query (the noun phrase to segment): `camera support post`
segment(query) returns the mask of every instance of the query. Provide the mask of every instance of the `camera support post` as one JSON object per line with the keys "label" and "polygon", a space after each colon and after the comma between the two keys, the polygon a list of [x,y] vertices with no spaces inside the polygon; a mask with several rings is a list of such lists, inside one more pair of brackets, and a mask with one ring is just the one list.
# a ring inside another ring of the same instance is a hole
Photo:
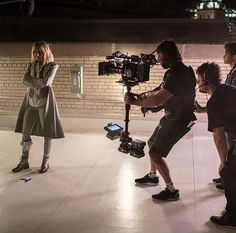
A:
{"label": "camera support post", "polygon": [[[120,138],[120,142],[121,142],[118,148],[118,152],[119,151],[126,154],[128,153],[132,156],[139,158],[143,157],[145,155],[144,150],[144,148],[146,144],[147,143],[138,139],[134,140],[128,135],[130,134],[128,130],[129,121],[130,104],[127,104],[126,102],[125,107],[125,130],[121,133]],[[131,88],[132,84],[126,83],[125,85],[127,88],[126,96],[131,94]]]}
{"label": "camera support post", "polygon": [[[130,134],[128,130],[129,118],[130,105],[126,103],[125,106],[125,130],[121,133],[120,137],[120,141],[121,143],[118,149],[120,152],[125,153],[129,153],[130,151],[130,144],[133,138],[129,137],[129,133]],[[127,86],[127,95],[130,95],[131,91],[131,86]]]}

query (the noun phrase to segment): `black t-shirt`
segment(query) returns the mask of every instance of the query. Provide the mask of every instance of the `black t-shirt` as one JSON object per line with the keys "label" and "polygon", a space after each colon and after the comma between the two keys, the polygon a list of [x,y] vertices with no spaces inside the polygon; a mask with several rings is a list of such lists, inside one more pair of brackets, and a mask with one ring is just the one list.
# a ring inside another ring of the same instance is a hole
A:
{"label": "black t-shirt", "polygon": [[166,71],[163,80],[164,83],[163,88],[174,95],[167,101],[163,104],[166,114],[166,115],[179,121],[190,120],[196,120],[195,116],[193,113],[194,108],[195,90],[196,81],[194,73],[192,68],[185,65],[181,62],[177,62],[174,67],[171,68]]}
{"label": "black t-shirt", "polygon": [[236,136],[236,88],[234,87],[223,84],[220,84],[215,90],[213,94],[209,100],[206,107],[207,107],[208,121],[208,131],[212,132],[214,128],[224,127],[225,131]]}

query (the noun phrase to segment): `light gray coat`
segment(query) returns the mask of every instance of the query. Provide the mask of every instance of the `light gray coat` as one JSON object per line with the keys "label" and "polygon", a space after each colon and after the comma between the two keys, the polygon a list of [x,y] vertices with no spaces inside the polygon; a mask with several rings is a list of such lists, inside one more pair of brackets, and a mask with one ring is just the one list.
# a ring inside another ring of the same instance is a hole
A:
{"label": "light gray coat", "polygon": [[23,133],[22,132],[24,115],[26,110],[29,105],[29,99],[33,93],[34,89],[38,91],[40,98],[46,98],[46,103],[43,107],[45,108],[45,116],[43,128],[38,125],[38,121],[34,126],[32,131],[32,135],[47,137],[54,138],[63,138],[64,134],[60,119],[59,113],[56,101],[52,87],[52,85],[58,66],[53,62],[49,62],[51,63],[46,64],[40,72],[40,74],[38,78],[35,77],[34,66],[35,68],[35,63],[29,63],[27,70],[24,76],[23,83],[28,89],[26,94],[23,100],[19,113],[16,125],[15,132]]}

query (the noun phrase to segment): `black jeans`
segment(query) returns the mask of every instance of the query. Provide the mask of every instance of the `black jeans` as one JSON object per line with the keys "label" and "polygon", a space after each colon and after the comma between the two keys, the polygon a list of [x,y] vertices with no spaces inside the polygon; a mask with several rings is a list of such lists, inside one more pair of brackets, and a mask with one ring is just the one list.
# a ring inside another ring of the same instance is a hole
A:
{"label": "black jeans", "polygon": [[232,222],[236,223],[236,154],[233,155],[233,148],[231,148],[228,153],[227,160],[226,164],[222,171],[222,174],[221,174],[224,180],[225,190],[225,195],[227,203],[226,204],[226,210],[229,217]]}

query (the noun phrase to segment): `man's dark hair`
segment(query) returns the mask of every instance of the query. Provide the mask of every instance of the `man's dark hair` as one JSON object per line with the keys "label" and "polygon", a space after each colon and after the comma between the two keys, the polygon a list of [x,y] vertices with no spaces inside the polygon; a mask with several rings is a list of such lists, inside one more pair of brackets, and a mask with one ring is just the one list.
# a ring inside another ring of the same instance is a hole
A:
{"label": "man's dark hair", "polygon": [[225,49],[226,50],[232,55],[236,55],[236,43],[227,43],[227,45],[226,43],[224,47]]}
{"label": "man's dark hair", "polygon": [[221,83],[221,77],[220,79],[221,74],[219,65],[213,62],[212,63],[206,62],[208,63],[204,63],[197,68],[196,73],[202,76],[203,77],[205,82],[212,85],[217,86]]}
{"label": "man's dark hair", "polygon": [[158,46],[156,50],[157,53],[161,52],[162,53],[166,55],[168,55],[169,59],[172,61],[181,61],[182,59],[181,55],[174,41],[172,40],[165,40],[161,42]]}

